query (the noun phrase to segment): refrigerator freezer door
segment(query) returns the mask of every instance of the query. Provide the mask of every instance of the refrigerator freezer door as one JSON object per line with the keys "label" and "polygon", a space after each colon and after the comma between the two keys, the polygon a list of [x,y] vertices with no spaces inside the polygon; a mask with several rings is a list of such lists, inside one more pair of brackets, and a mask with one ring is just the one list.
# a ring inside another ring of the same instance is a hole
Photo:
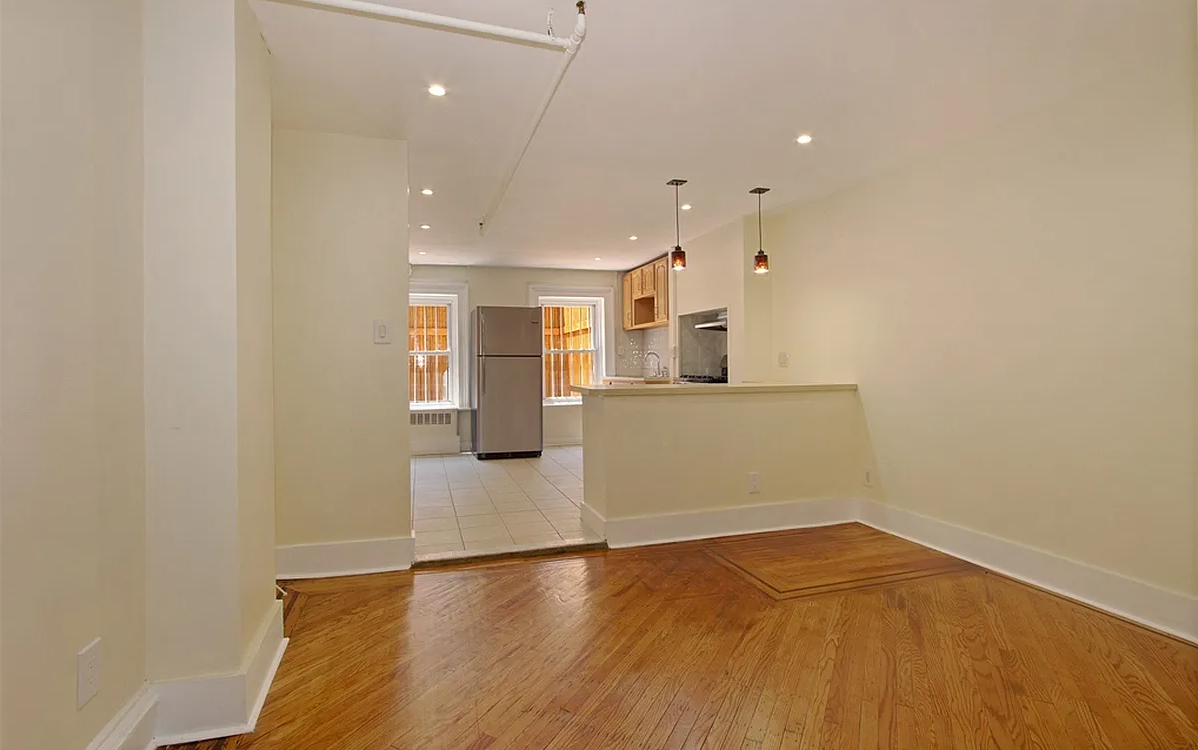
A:
{"label": "refrigerator freezer door", "polygon": [[538,357],[478,357],[477,362],[477,407],[474,414],[475,452],[481,454],[538,452],[542,450],[542,360]]}
{"label": "refrigerator freezer door", "polygon": [[541,356],[543,343],[542,310],[538,307],[479,307],[473,321],[477,328],[472,339],[476,342],[475,355],[506,356]]}

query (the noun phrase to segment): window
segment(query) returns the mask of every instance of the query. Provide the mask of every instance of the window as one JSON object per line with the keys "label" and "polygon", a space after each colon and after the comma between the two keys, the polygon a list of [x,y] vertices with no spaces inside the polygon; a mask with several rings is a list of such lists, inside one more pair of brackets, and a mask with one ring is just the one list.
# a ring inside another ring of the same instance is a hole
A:
{"label": "window", "polygon": [[602,299],[588,298],[541,298],[543,313],[544,368],[543,391],[546,403],[577,403],[581,397],[571,391],[571,386],[595,384],[599,380],[602,358]]}
{"label": "window", "polygon": [[409,303],[409,382],[410,402],[413,407],[451,406],[457,402],[457,392],[455,360],[456,354],[456,297],[452,295],[412,294]]}

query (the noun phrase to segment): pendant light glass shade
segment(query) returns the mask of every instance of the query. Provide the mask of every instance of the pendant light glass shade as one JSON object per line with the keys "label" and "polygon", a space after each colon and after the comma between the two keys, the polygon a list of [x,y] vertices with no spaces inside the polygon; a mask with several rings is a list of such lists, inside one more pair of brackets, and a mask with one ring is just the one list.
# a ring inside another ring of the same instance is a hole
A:
{"label": "pendant light glass shade", "polygon": [[768,256],[763,250],[759,250],[754,259],[753,273],[758,274],[765,274],[769,272],[769,260]]}
{"label": "pendant light glass shade", "polygon": [[676,208],[676,243],[669,255],[670,266],[674,271],[686,270],[686,255],[680,243],[680,213],[679,190],[680,186],[686,184],[687,180],[677,179],[673,179],[666,184],[675,188]]}
{"label": "pendant light glass shade", "polygon": [[759,240],[759,249],[754,258],[753,269],[753,274],[768,274],[770,269],[768,255],[764,252],[763,247],[762,212],[761,196],[770,190],[770,188],[758,187],[751,190],[749,194],[756,194],[758,201],[758,218]]}

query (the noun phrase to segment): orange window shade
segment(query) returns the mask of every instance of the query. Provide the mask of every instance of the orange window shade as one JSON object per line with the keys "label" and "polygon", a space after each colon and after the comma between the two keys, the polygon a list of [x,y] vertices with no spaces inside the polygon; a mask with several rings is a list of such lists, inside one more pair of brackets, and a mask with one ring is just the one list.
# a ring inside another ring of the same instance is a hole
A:
{"label": "orange window shade", "polygon": [[589,305],[551,305],[543,307],[544,343],[544,397],[548,399],[573,397],[572,386],[595,384],[597,338],[595,330],[596,316],[594,307]]}
{"label": "orange window shade", "polygon": [[428,404],[447,403],[452,400],[451,379],[453,354],[450,350],[450,317],[448,305],[426,304],[409,305],[409,390],[410,402],[414,404]]}

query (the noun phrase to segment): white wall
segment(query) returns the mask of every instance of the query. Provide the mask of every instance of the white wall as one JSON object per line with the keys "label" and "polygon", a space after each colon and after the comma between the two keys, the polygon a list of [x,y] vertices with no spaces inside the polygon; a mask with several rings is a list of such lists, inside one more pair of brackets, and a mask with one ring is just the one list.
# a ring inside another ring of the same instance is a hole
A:
{"label": "white wall", "polygon": [[[737,350],[741,381],[763,383],[778,381],[773,375],[777,360],[773,347],[774,321],[773,308],[773,274],[757,274],[753,272],[754,257],[759,247],[756,217],[752,215],[739,222],[743,230],[743,247],[740,264],[743,300],[741,320],[742,329],[738,329],[737,335],[742,344]],[[765,246],[769,254],[774,246],[773,237],[765,236]]]}
{"label": "white wall", "polygon": [[[686,271],[672,273],[671,347],[674,351],[673,371],[679,373],[679,336],[683,333],[677,321],[679,316],[721,308],[728,309],[727,351],[730,383],[766,383],[775,381],[772,363],[777,360],[772,350],[773,316],[772,306],[773,286],[771,274],[757,275],[752,272],[753,260],[758,248],[757,221],[754,215],[733,221],[686,243],[688,264]],[[773,246],[767,232],[766,241],[767,249]]]}
{"label": "white wall", "polygon": [[[411,281],[416,292],[422,284],[465,284],[468,290],[468,307],[458,313],[464,321],[468,319],[469,309],[479,306],[526,306],[531,304],[530,288],[540,286],[604,290],[611,295],[612,305],[605,312],[605,336],[609,345],[606,352],[605,373],[615,374],[616,352],[630,340],[629,332],[623,331],[620,303],[619,273],[600,271],[498,267],[477,267],[413,265]],[[546,445],[578,444],[582,438],[581,405],[557,405],[543,407],[544,438]],[[462,409],[459,413],[459,434],[463,451],[470,448],[470,414]],[[466,393],[464,379],[462,392]]]}
{"label": "white wall", "polygon": [[[272,652],[281,636],[274,586],[270,318],[270,86],[267,55],[255,19],[245,0],[162,0],[144,5],[145,59],[145,383],[148,678],[154,682],[240,675],[252,681],[262,676],[248,673],[259,646]],[[158,726],[172,732],[206,729],[211,722],[234,725],[245,720],[245,712],[206,718],[186,715],[188,702],[164,694]]]}
{"label": "white wall", "polygon": [[237,497],[237,369],[235,61],[232,2],[165,1],[145,4],[146,75],[145,364],[148,597],[149,677],[156,680],[236,671],[239,661]]}
{"label": "white wall", "polygon": [[[717,389],[691,393],[663,388],[636,388],[585,396],[584,406],[586,429],[584,522],[616,546],[757,531],[814,523],[840,522],[852,518],[857,499],[880,497],[880,488],[863,487],[863,474],[874,466],[866,423],[857,391],[852,385],[786,390]],[[750,492],[749,474],[760,474],[761,492]]]}
{"label": "white wall", "polygon": [[245,0],[235,3],[237,196],[236,213],[237,249],[237,416],[238,528],[241,565],[241,647],[244,654],[251,646],[275,599],[274,581],[275,511],[274,409],[271,241],[271,90],[270,59],[255,16]]}
{"label": "white wall", "polygon": [[[57,750],[83,747],[141,686],[145,671],[145,581],[142,389],[142,121],[141,6],[138,0],[36,2],[0,2],[0,411],[0,590],[4,599],[0,633],[0,744],[7,750]],[[75,654],[100,636],[103,671],[100,691],[80,712],[75,705]]]}
{"label": "white wall", "polygon": [[396,335],[390,345],[373,344],[373,320],[388,320],[392,332],[406,332],[408,285],[408,156],[405,142],[277,129],[274,134],[273,246],[274,254],[275,430],[278,545],[294,545],[410,536],[407,341]]}
{"label": "white wall", "polygon": [[768,275],[759,276],[752,273],[752,257],[757,251],[756,216],[751,219],[739,219],[684,244],[688,262],[686,271],[672,272],[672,309],[671,346],[674,351],[673,372],[679,372],[678,352],[679,316],[720,308],[728,309],[728,361],[730,382],[769,382],[772,376],[766,364],[770,357],[772,324],[770,307],[772,283]]}
{"label": "white wall", "polygon": [[859,381],[887,499],[898,506],[1192,596],[1198,596],[1195,459],[1195,22],[1193,5],[1178,3],[1127,62],[1121,75],[899,172],[766,221],[773,266],[774,346],[792,354],[791,369],[773,374],[796,381]]}
{"label": "white wall", "polygon": [[743,253],[743,231],[740,222],[733,222],[683,244],[687,255],[687,268],[682,271],[671,271],[671,348],[673,356],[670,363],[672,373],[681,374],[679,358],[679,316],[720,308],[728,308],[728,353],[730,382],[736,383],[744,381],[744,320],[743,273],[738,260]]}

